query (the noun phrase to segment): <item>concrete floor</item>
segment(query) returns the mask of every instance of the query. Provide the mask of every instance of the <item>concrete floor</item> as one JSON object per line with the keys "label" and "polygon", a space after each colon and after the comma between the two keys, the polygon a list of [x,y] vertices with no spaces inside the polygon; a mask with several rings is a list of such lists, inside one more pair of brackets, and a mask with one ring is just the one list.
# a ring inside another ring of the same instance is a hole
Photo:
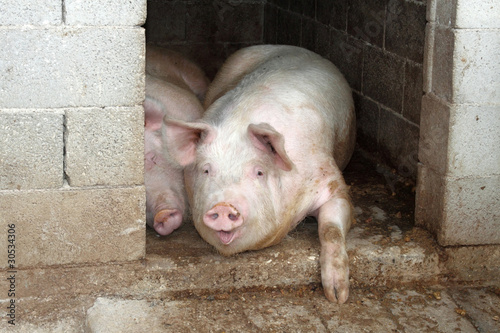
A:
{"label": "concrete floor", "polygon": [[390,170],[372,164],[358,151],[345,173],[346,182],[350,184],[356,211],[357,222],[348,235],[348,251],[350,260],[351,284],[350,296],[346,304],[340,306],[327,301],[321,288],[318,258],[319,244],[316,233],[317,225],[313,220],[304,222],[279,245],[260,251],[244,253],[228,258],[220,256],[198,236],[192,225],[186,224],[168,237],[157,237],[153,231],[147,230],[147,257],[139,262],[110,264],[96,266],[56,267],[18,271],[18,284],[22,294],[16,305],[16,326],[7,323],[7,301],[2,301],[0,331],[7,332],[500,332],[500,256],[497,247],[456,251],[440,248],[426,231],[413,226],[414,183],[399,178]]}

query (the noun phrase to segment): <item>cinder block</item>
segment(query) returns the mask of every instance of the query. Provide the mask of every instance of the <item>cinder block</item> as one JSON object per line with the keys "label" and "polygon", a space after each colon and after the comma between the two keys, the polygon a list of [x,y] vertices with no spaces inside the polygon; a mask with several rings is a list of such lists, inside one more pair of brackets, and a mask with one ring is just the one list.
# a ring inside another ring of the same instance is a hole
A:
{"label": "cinder block", "polygon": [[421,106],[423,94],[423,70],[421,64],[415,64],[411,62],[407,62],[405,65],[404,92],[403,111],[402,113],[405,118],[417,125],[421,124],[420,123]]}
{"label": "cinder block", "polygon": [[500,6],[497,0],[457,0],[456,5],[455,24],[457,28],[500,28]]}
{"label": "cinder block", "polygon": [[65,23],[71,25],[100,25],[121,26],[125,25],[132,26],[139,26],[145,23],[146,16],[146,0],[116,0],[112,1],[106,0],[94,0],[90,1],[72,0],[65,0]]}
{"label": "cinder block", "polygon": [[0,190],[48,188],[57,188],[63,185],[63,152],[64,148],[63,135],[63,123],[64,115],[62,111],[50,110],[0,110],[0,137],[2,141],[0,145]]}
{"label": "cinder block", "polygon": [[142,106],[131,108],[105,108],[71,109],[66,111],[66,151],[65,170],[70,186],[117,185],[128,185],[143,184],[144,143],[143,134],[144,122]]}
{"label": "cinder block", "polygon": [[187,6],[186,2],[178,1],[147,1],[147,11],[148,13],[145,28],[148,43],[158,43],[172,41],[184,41],[186,37],[186,18]]}
{"label": "cinder block", "polygon": [[453,78],[453,103],[500,104],[500,63],[498,56],[500,53],[500,30],[496,29],[486,30],[469,30],[459,29],[454,31]]}
{"label": "cinder block", "polygon": [[479,28],[483,29],[500,28],[500,22],[498,18],[500,15],[500,8],[496,0],[457,0],[453,1],[433,0],[427,0],[427,21],[454,28],[465,29],[474,29]]}
{"label": "cinder block", "polygon": [[301,24],[301,37],[300,46],[307,49],[314,51],[316,50],[316,38],[317,30],[321,24],[310,19],[303,18]]}
{"label": "cinder block", "polygon": [[380,109],[378,105],[370,99],[369,99],[357,94],[353,94],[355,105],[356,116],[357,134],[357,142],[370,151],[377,151],[378,147],[378,139],[380,115]]}
{"label": "cinder block", "polygon": [[347,16],[347,33],[354,37],[365,41],[371,44],[379,47],[383,47],[384,37],[384,29],[386,17],[386,1],[380,1],[350,0],[349,2]]}
{"label": "cinder block", "polygon": [[186,21],[186,39],[192,42],[200,42],[213,41],[215,33],[217,32],[216,15],[217,15],[213,5],[209,2],[205,3],[188,3]]}
{"label": "cinder block", "polygon": [[449,134],[448,161],[449,165],[448,170],[448,175],[456,177],[483,176],[496,175],[500,175],[500,151],[499,147],[500,141],[500,106],[476,105],[462,104],[464,105],[454,105],[451,116]]}
{"label": "cinder block", "polygon": [[273,5],[268,4],[265,7],[264,20],[264,24],[263,43],[276,44],[276,21],[278,9]]}
{"label": "cinder block", "polygon": [[431,168],[441,175],[456,177],[482,176],[500,174],[500,152],[497,148],[500,141],[500,133],[496,130],[500,125],[500,119],[498,115],[500,111],[500,106],[450,104],[443,101],[430,94],[426,94],[422,100],[422,119],[420,129],[419,160],[427,166]]}
{"label": "cinder block", "polygon": [[434,41],[431,69],[427,74],[432,76],[431,83],[431,91],[438,96],[452,103],[496,104],[500,104],[500,63],[497,58],[500,53],[500,31],[496,29],[487,30],[455,29],[435,25],[433,37]]}
{"label": "cinder block", "polygon": [[40,0],[36,1],[24,0],[0,0],[0,26],[13,25],[60,25],[62,22],[62,4],[61,0]]}
{"label": "cinder block", "polygon": [[423,61],[423,48],[425,37],[426,13],[426,7],[424,3],[418,3],[401,0],[391,0],[389,3],[389,8],[387,15],[385,37],[385,47],[388,51],[421,64]]}
{"label": "cinder block", "polygon": [[216,41],[222,42],[257,43],[262,40],[263,26],[263,19],[264,5],[261,3],[236,3],[233,5],[220,1],[220,9],[215,6],[217,15],[215,16],[217,27],[217,31],[215,34]]}
{"label": "cinder block", "polygon": [[433,62],[433,58],[435,43],[435,29],[436,23],[429,23],[426,25],[425,36],[424,52],[423,67],[423,89],[425,93],[430,93],[432,90],[432,82]]}
{"label": "cinder block", "polygon": [[[15,244],[15,264],[16,268],[65,264],[92,263],[136,260],[142,258],[145,254],[145,194],[143,185],[129,188],[107,188],[16,191],[0,191],[0,226],[6,236],[0,238],[0,248],[7,249],[7,236],[8,225],[14,224]],[[0,267],[7,268],[7,250],[0,252]]]}
{"label": "cinder block", "polygon": [[442,232],[438,237],[441,245],[447,246],[460,245],[477,245],[500,244],[500,176],[485,177],[447,178],[445,195],[443,199],[445,203],[444,208],[444,218]]}
{"label": "cinder block", "polygon": [[[290,11],[292,11],[296,13],[304,15],[306,17],[311,18],[315,18],[316,11],[315,0],[304,0],[300,1],[290,1],[289,6]],[[263,3],[270,2],[268,1],[260,1]],[[344,6],[344,9],[346,9],[346,6]],[[347,0],[342,0],[345,1]]]}
{"label": "cinder block", "polygon": [[427,20],[430,22],[436,23],[441,25],[452,26],[452,22],[454,15],[456,2],[452,1],[432,0],[427,0]]}
{"label": "cinder block", "polygon": [[35,29],[27,27],[20,29],[0,29],[0,44],[2,48],[0,67],[0,105],[5,108],[41,108],[87,106],[129,106],[142,104],[144,97],[144,32],[142,28],[81,27],[58,27],[47,29]]}
{"label": "cinder block", "polygon": [[378,136],[379,151],[396,169],[399,175],[406,177],[415,179],[417,174],[418,151],[419,137],[419,127],[405,119],[400,115],[384,108],[380,108],[380,114]]}
{"label": "cinder block", "polygon": [[448,143],[451,106],[438,98],[432,94],[426,94],[422,99],[419,147],[418,158],[426,167],[432,169],[440,175],[445,175],[448,170]]}
{"label": "cinder block", "polygon": [[300,45],[301,33],[301,16],[287,11],[282,10],[278,10],[277,15],[276,32],[277,30],[277,43],[279,44]]}
{"label": "cinder block", "polygon": [[330,37],[327,35],[320,36],[318,39],[318,44],[326,42],[330,42],[327,47],[329,51],[329,58],[339,69],[345,77],[351,88],[357,91],[362,91],[363,51],[365,43],[357,39],[348,36],[332,28]]}
{"label": "cinder block", "polygon": [[451,28],[437,25],[433,25],[432,37],[431,41],[435,44],[431,45],[433,46],[427,45],[428,50],[433,53],[429,55],[431,68],[427,70],[428,81],[430,79],[428,90],[435,94],[437,96],[450,102],[453,102],[453,63],[452,59],[454,58],[454,33]]}
{"label": "cinder block", "polygon": [[[345,32],[347,28],[347,18],[348,2],[345,0],[341,0],[339,1],[317,1],[316,6],[316,17],[317,21],[334,28]],[[304,11],[306,11],[310,8],[314,9],[314,3],[303,3],[303,1],[291,1],[289,5],[293,6],[293,4],[302,3],[304,4]],[[310,16],[314,19],[314,13]]]}
{"label": "cinder block", "polygon": [[444,195],[446,188],[445,180],[443,176],[435,172],[434,170],[423,163],[418,163],[417,186],[415,208],[415,221],[417,226],[423,227],[431,232],[439,238],[442,234],[444,215]]}
{"label": "cinder block", "polygon": [[421,164],[419,168],[415,214],[415,218],[417,225],[423,226],[437,235],[438,242],[443,246],[500,244],[500,214],[498,209],[500,202],[500,179],[499,175],[488,177],[475,177],[457,178],[440,175],[426,166]]}
{"label": "cinder block", "polygon": [[[334,38],[332,29],[329,27],[316,21],[315,20],[314,29],[315,29],[314,34],[314,39],[315,47],[313,50],[324,57],[329,57],[332,49],[332,43],[338,42]],[[342,39],[345,40],[345,38]]]}
{"label": "cinder block", "polygon": [[396,112],[401,113],[402,109],[404,81],[404,76],[405,60],[398,56],[386,52],[376,47],[368,46],[363,49],[363,58],[362,91],[364,95],[369,97],[375,100]]}

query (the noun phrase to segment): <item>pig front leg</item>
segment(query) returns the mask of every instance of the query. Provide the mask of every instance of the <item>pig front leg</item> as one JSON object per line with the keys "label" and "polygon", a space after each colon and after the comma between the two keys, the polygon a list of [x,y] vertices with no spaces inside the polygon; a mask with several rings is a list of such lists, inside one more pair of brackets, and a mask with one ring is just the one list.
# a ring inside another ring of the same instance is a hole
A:
{"label": "pig front leg", "polygon": [[337,190],[334,194],[334,196],[320,207],[317,214],[319,237],[321,245],[320,259],[322,284],[326,296],[330,301],[342,304],[347,300],[349,293],[349,266],[348,257],[346,249],[345,238],[350,226],[352,219],[352,207],[348,194],[343,190]]}

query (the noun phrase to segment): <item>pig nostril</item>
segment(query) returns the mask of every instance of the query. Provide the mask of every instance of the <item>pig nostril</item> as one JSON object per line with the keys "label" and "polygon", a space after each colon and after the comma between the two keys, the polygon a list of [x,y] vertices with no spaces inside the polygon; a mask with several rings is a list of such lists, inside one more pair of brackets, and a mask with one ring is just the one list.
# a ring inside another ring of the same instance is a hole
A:
{"label": "pig nostril", "polygon": [[228,216],[230,220],[235,221],[238,219],[238,216],[233,214],[229,214]]}
{"label": "pig nostril", "polygon": [[216,213],[215,213],[211,215],[211,217],[213,220],[217,219],[219,215]]}

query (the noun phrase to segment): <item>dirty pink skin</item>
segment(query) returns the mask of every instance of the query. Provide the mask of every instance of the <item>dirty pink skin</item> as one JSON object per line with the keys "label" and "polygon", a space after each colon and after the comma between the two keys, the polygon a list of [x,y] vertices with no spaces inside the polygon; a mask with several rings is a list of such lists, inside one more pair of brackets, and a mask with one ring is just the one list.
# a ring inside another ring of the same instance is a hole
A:
{"label": "dirty pink skin", "polygon": [[145,117],[145,177],[146,199],[146,216],[147,224],[154,228],[159,235],[168,235],[180,226],[185,216],[187,203],[183,179],[183,168],[173,159],[165,148],[164,141],[165,137],[162,133],[163,117],[186,121],[190,121],[200,118],[203,112],[203,108],[200,101],[195,95],[194,90],[198,91],[201,97],[205,95],[208,81],[201,69],[178,54],[171,51],[147,47],[147,68],[157,69],[153,71],[158,77],[152,75],[148,72],[146,76],[146,98],[144,103]]}
{"label": "dirty pink skin", "polygon": [[181,165],[185,165],[186,187],[195,225],[202,237],[224,255],[230,255],[241,251],[261,249],[278,243],[309,214],[317,219],[321,246],[320,258],[322,281],[326,296],[329,300],[344,303],[349,295],[349,272],[345,238],[353,218],[352,206],[341,171],[347,164],[353,152],[355,140],[355,117],[351,91],[347,83],[335,66],[318,55],[299,47],[261,45],[242,49],[229,58],[217,75],[207,93],[205,103],[208,107],[202,119],[196,122],[166,121],[169,150]]}

